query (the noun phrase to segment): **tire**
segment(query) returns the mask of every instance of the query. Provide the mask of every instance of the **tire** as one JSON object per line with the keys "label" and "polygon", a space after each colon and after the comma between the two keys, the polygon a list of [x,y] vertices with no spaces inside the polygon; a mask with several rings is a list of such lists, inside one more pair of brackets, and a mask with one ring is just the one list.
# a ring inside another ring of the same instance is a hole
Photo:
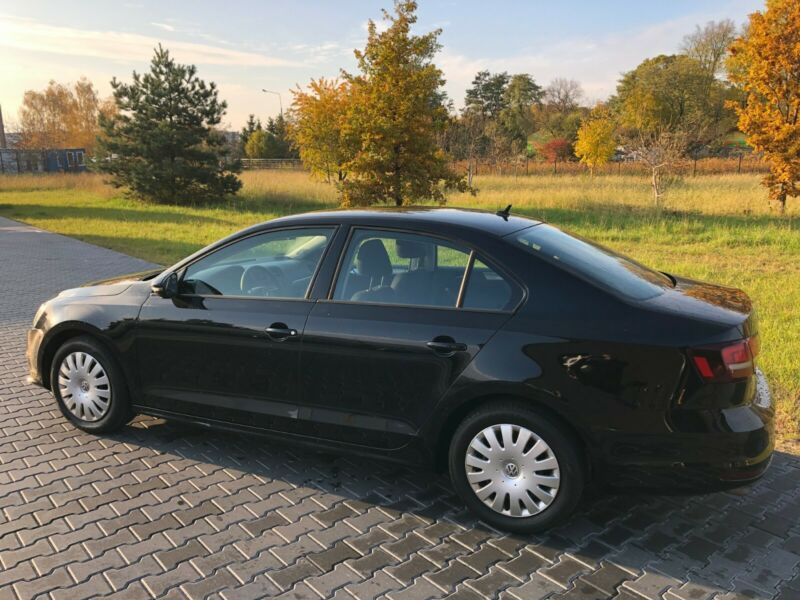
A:
{"label": "tire", "polygon": [[51,366],[51,388],[62,414],[74,425],[81,430],[92,433],[108,433],[118,430],[132,418],[132,414],[125,380],[117,363],[106,349],[91,337],[81,336],[67,341],[55,353]]}
{"label": "tire", "polygon": [[497,402],[478,409],[464,418],[452,437],[449,452],[449,473],[455,490],[469,508],[488,524],[502,530],[518,533],[531,533],[543,531],[559,523],[572,514],[581,498],[585,481],[585,467],[576,443],[553,419],[519,402]]}

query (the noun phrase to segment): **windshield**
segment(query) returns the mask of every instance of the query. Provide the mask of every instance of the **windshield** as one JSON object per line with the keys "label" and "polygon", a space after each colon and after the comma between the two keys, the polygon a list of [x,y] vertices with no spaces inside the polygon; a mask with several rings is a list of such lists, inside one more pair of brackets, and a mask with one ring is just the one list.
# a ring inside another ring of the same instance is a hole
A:
{"label": "windshield", "polygon": [[667,277],[611,250],[574,235],[568,234],[552,226],[542,224],[508,235],[518,244],[530,252],[550,262],[557,263],[598,285],[615,291],[631,299],[642,300],[654,297],[663,293],[664,289],[672,287],[672,281]]}

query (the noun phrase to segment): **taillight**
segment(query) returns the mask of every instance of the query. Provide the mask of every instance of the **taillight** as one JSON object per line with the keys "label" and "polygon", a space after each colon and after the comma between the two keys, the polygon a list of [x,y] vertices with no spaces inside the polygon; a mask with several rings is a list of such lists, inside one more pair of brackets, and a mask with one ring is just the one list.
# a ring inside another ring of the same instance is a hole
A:
{"label": "taillight", "polygon": [[732,344],[716,345],[690,349],[689,354],[700,376],[707,382],[728,382],[746,378],[752,376],[755,372],[755,359],[760,350],[760,343],[757,335]]}

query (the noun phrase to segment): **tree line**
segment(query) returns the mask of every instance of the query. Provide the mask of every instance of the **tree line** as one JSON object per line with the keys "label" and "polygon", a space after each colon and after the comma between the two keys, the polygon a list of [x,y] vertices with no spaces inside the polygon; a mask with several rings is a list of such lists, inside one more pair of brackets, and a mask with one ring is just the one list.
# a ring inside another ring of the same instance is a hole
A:
{"label": "tree line", "polygon": [[[464,97],[464,108],[457,114],[445,109],[453,106],[437,87],[416,92],[440,112],[428,116],[429,130],[435,133],[438,147],[454,160],[467,162],[466,187],[472,187],[472,177],[478,160],[497,165],[530,158],[550,161],[556,170],[558,162],[579,158],[591,172],[611,159],[621,146],[651,168],[655,203],[660,204],[673,164],[686,155],[697,157],[719,149],[726,135],[736,130],[736,116],[733,104],[742,102],[743,89],[722,78],[725,52],[737,35],[732,21],[712,22],[686,38],[681,54],[653,57],[622,77],[612,98],[590,109],[583,104],[584,93],[578,81],[559,78],[542,87],[531,74],[481,71],[474,78]],[[296,90],[291,113],[290,133],[306,165],[326,179],[342,182],[352,169],[360,138],[349,139],[352,115],[362,115],[348,77],[342,81],[321,79],[312,81],[307,90]],[[390,85],[384,94],[395,95]]]}
{"label": "tree line", "polygon": [[[90,84],[83,79],[72,90],[52,82],[47,91],[26,93],[20,115],[23,144],[32,147],[74,143],[95,152],[96,168],[111,175],[113,183],[151,201],[196,203],[218,199],[240,189],[238,157],[278,158],[299,156],[312,173],[337,186],[343,206],[444,201],[446,190],[472,191],[476,161],[495,163],[534,159],[550,161],[556,169],[560,161],[579,159],[591,174],[622,150],[650,170],[654,203],[659,207],[679,161],[720,152],[731,133],[742,131],[751,147],[763,154],[771,169],[764,182],[783,211],[788,197],[800,195],[800,4],[791,0],[768,0],[765,11],[753,13],[741,32],[732,21],[711,22],[686,37],[678,54],[651,57],[621,76],[614,94],[604,102],[588,108],[579,82],[560,77],[543,86],[531,73],[477,72],[457,113],[443,89],[444,75],[435,63],[441,29],[422,34],[413,33],[417,4],[411,0],[397,0],[393,12],[383,11],[384,27],[369,21],[366,47],[355,51],[357,69],[334,79],[319,78],[294,91],[290,111],[263,123],[252,114],[233,144],[218,130],[226,108],[214,85],[197,78],[195,66],[177,65],[164,48],[157,48],[148,74],[134,73],[130,85],[112,80],[113,100],[101,103]],[[453,160],[466,164],[466,169],[455,171]]]}

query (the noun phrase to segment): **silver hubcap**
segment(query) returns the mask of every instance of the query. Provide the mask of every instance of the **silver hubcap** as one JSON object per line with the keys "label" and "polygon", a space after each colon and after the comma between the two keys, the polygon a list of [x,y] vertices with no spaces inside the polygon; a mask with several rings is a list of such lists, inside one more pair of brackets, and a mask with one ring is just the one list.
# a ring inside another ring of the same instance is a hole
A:
{"label": "silver hubcap", "polygon": [[552,450],[546,442],[527,428],[510,424],[499,424],[485,428],[474,437],[468,446],[465,459],[466,476],[474,492],[482,502],[496,512],[510,517],[528,517],[542,512],[552,503],[558,492],[560,481],[559,464]]}
{"label": "silver hubcap", "polygon": [[102,418],[108,411],[111,399],[111,389],[109,379],[102,365],[90,354],[83,352],[74,352],[67,355],[60,364],[58,380],[60,395],[63,402],[69,411],[78,418],[85,421],[96,421]]}

